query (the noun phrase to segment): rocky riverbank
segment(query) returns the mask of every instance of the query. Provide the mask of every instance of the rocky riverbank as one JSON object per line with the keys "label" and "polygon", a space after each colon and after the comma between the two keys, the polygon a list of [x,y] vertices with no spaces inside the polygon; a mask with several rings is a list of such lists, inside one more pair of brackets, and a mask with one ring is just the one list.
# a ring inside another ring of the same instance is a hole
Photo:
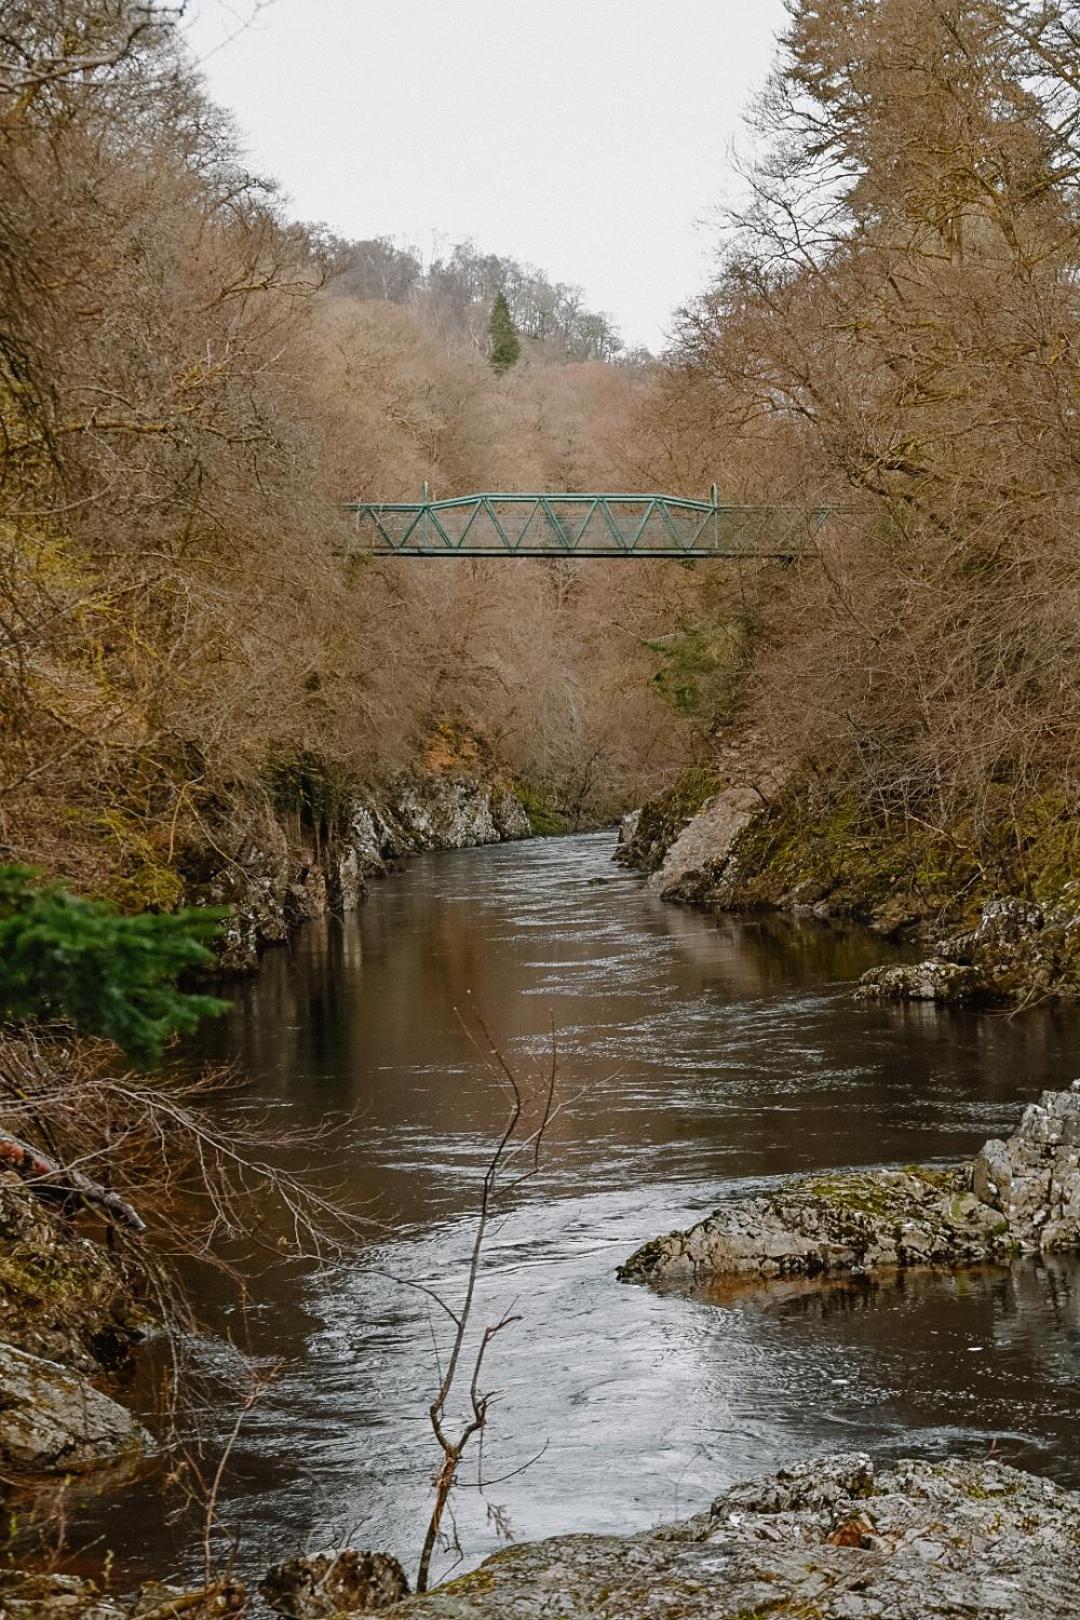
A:
{"label": "rocky riverbank", "polygon": [[991,1461],[901,1462],[878,1469],[865,1454],[818,1458],[721,1493],[708,1511],[682,1523],[631,1537],[572,1535],[501,1551],[476,1571],[424,1597],[411,1599],[386,1611],[397,1620],[682,1620],[764,1620],[764,1616],[817,1620],[1061,1620],[1076,1614],[1076,1584],[1080,1577],[1080,1494]]}
{"label": "rocky riverbank", "polygon": [[987,902],[974,928],[938,939],[928,957],[918,963],[874,968],[862,976],[857,994],[863,1000],[931,1001],[985,1005],[1039,1001],[1065,994],[1073,995],[1080,980],[1080,907],[1071,893],[1055,906],[1039,907],[1028,901],[1007,897]]}
{"label": "rocky riverbank", "polygon": [[[283,1620],[344,1620],[345,1615],[381,1613],[389,1620],[764,1620],[765,1615],[800,1620],[1073,1620],[1080,1577],[1080,1494],[991,1460],[903,1461],[878,1466],[864,1453],[811,1459],[723,1491],[708,1510],[687,1520],[632,1536],[570,1535],[508,1547],[471,1573],[413,1598],[394,1559],[350,1549],[296,1559],[269,1573],[259,1592]],[[204,1593],[150,1585],[134,1601],[118,1602],[73,1576],[0,1573],[0,1614],[11,1620],[217,1620],[252,1612],[248,1593],[228,1580]]]}
{"label": "rocky riverbank", "polygon": [[619,1271],[620,1279],[633,1282],[704,1281],[722,1277],[765,1279],[794,1275],[861,1274],[909,1265],[960,1266],[1001,1260],[1021,1252],[1080,1251],[1080,1080],[1070,1092],[1047,1092],[1024,1112],[1020,1125],[1008,1140],[989,1140],[971,1163],[951,1169],[919,1167],[797,1178],[762,1196],[732,1199],[693,1227],[652,1240],[636,1251]]}
{"label": "rocky riverbank", "polygon": [[1080,997],[1080,883],[1045,829],[1031,836],[1022,861],[1025,880],[1038,899],[1008,893],[1009,871],[992,872],[977,860],[968,842],[909,823],[869,823],[851,799],[829,801],[796,782],[750,737],[731,747],[713,769],[688,773],[675,786],[624,819],[615,860],[648,876],[649,886],[667,901],[728,911],[782,910],[813,919],[859,921],[888,937],[925,939],[930,949],[923,962],[873,970],[859,988],[862,998],[1000,1005]]}
{"label": "rocky riverbank", "polygon": [[269,803],[253,809],[238,822],[234,816],[216,837],[181,857],[185,902],[225,907],[229,912],[218,954],[221,972],[241,974],[254,970],[263,947],[284,941],[296,925],[329,913],[344,914],[359,906],[371,882],[386,875],[402,859],[423,851],[460,848],[525,838],[531,833],[529,817],[513,786],[493,769],[464,769],[453,765],[400,775],[379,794],[363,797],[348,794],[337,804],[329,827],[298,815],[276,812]]}
{"label": "rocky riverbank", "polygon": [[137,1302],[133,1277],[114,1252],[75,1231],[72,1225],[50,1212],[14,1173],[0,1174],[0,1475],[10,1481],[35,1480],[137,1461],[151,1448],[149,1436],[123,1405],[95,1386],[124,1371],[148,1318]]}
{"label": "rocky riverbank", "polygon": [[[15,1162],[6,1174],[0,1169],[0,1494],[30,1492],[41,1503],[74,1475],[96,1475],[109,1484],[151,1455],[156,1444],[124,1403],[122,1386],[139,1339],[154,1325],[142,1303],[155,1261],[124,1242],[72,1191],[68,1196]],[[251,971],[263,946],[283,940],[294,925],[329,911],[347,913],[360,903],[369,883],[415,852],[522,839],[531,833],[528,814],[514,789],[482,746],[456,734],[438,737],[415,771],[396,776],[379,794],[331,793],[316,761],[291,768],[284,790],[221,807],[217,820],[178,838],[170,873],[183,887],[169,902],[220,905],[229,911],[219,965],[223,972]],[[0,1032],[5,1063],[3,1080],[21,1120],[47,1078],[46,1092],[63,1095],[65,1052],[60,1042],[35,1055],[18,1031]],[[0,1591],[0,1616],[51,1612],[42,1591],[33,1586],[28,1597]],[[49,1599],[59,1613],[77,1613],[78,1593],[61,1585]],[[207,1613],[228,1613],[225,1595],[219,1591]],[[29,1108],[29,1121],[48,1144],[49,1130]],[[46,1076],[35,1065],[56,1062],[57,1072]],[[90,1157],[108,1168],[105,1148]]]}

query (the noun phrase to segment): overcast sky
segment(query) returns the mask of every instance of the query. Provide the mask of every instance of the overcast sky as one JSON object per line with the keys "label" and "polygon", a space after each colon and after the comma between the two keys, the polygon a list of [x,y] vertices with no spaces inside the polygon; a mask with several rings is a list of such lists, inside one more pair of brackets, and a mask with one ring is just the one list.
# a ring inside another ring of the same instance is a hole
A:
{"label": "overcast sky", "polygon": [[783,0],[267,0],[249,24],[256,0],[193,0],[188,34],[216,99],[234,111],[254,166],[282,182],[293,214],[355,239],[386,234],[425,250],[469,237],[482,249],[537,264],[554,279],[582,284],[590,305],[614,315],[628,342],[658,346],[673,309],[705,279],[713,235],[704,222],[738,188],[731,171],[731,146],[749,144],[740,117],[768,70],[775,34],[784,21]]}

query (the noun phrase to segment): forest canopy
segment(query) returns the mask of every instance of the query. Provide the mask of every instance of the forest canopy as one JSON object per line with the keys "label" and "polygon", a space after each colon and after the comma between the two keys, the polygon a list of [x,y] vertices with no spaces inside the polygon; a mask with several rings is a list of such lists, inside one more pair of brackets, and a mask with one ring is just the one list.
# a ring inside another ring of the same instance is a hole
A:
{"label": "forest canopy", "polygon": [[[110,0],[4,5],[0,95],[0,841],[6,857],[70,877],[132,909],[180,903],[184,852],[222,844],[222,828],[269,798],[268,765],[302,755],[363,786],[409,764],[443,723],[485,737],[517,779],[588,814],[610,813],[686,756],[690,744],[649,682],[656,660],[647,647],[698,592],[694,576],[670,567],[479,562],[433,571],[346,557],[346,499],[415,499],[426,482],[440,497],[481,489],[631,487],[649,474],[641,455],[639,414],[648,376],[610,363],[620,344],[608,319],[585,309],[579,290],[462,243],[427,264],[383,241],[350,243],[287,218],[272,183],[249,171],[227,115],[209,101],[169,7]],[[499,378],[486,362],[487,327],[494,295],[504,295],[521,338],[521,361]]]}
{"label": "forest canopy", "polygon": [[[88,882],[131,909],[180,903],[179,856],[266,793],[271,764],[309,756],[339,778],[368,783],[413,761],[440,725],[485,738],[517,780],[589,817],[615,814],[688,763],[707,764],[742,730],[821,799],[854,803],[867,835],[892,818],[963,844],[984,870],[1030,886],[1045,865],[1070,866],[1078,749],[1077,402],[1077,47],[1080,6],[1045,0],[793,0],[774,69],[754,112],[757,158],[744,172],[745,204],[726,221],[711,282],[681,314],[669,353],[622,364],[618,332],[571,287],[464,241],[427,259],[384,238],[352,242],[288,218],[272,184],[248,170],[226,115],[210,103],[168,8],[104,0],[5,5],[0,80],[0,837],[3,856]],[[728,502],[841,507],[801,567],[686,568],[670,563],[464,562],[438,572],[346,557],[344,503],[499,489],[656,489],[699,497],[715,482]],[[497,376],[486,360],[492,307],[501,295],[521,343],[520,360]]]}

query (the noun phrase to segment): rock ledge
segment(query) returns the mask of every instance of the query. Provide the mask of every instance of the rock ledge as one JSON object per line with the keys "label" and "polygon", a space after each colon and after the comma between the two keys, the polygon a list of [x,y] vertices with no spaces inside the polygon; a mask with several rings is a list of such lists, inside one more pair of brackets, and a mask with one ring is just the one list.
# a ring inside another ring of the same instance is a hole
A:
{"label": "rock ledge", "polygon": [[983,1005],[1064,995],[1075,988],[1080,967],[1080,918],[1074,896],[1068,905],[1046,910],[1023,899],[1005,896],[987,903],[975,928],[937,942],[930,957],[919,963],[873,968],[862,976],[856,995],[862,1000],[902,1000]]}
{"label": "rock ledge", "polygon": [[955,1266],[998,1260],[1019,1252],[1080,1250],[1080,1080],[1067,1092],[1047,1092],[1025,1111],[1018,1129],[1007,1141],[989,1140],[972,1163],[953,1169],[908,1168],[797,1178],[762,1196],[732,1199],[692,1228],[655,1239],[638,1250],[618,1272],[623,1281],[705,1280],[722,1276],[771,1277],[846,1272],[856,1274],[896,1266],[927,1265]]}
{"label": "rock ledge", "polygon": [[501,1551],[470,1575],[386,1611],[399,1620],[678,1620],[747,1620],[768,1615],[818,1620],[1073,1620],[1080,1572],[1080,1495],[1005,1466],[986,1462],[900,1462],[878,1472],[868,1456],[858,1454],[812,1460],[728,1490],[706,1512],[684,1523],[634,1537],[567,1536]]}

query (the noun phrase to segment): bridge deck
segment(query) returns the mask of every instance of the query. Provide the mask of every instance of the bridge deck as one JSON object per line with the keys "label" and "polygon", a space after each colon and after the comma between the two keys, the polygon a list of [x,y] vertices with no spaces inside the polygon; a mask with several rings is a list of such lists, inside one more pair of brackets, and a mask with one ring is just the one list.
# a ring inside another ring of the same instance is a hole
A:
{"label": "bridge deck", "polygon": [[834,509],[785,506],[735,506],[662,495],[484,493],[454,499],[413,503],[350,502],[345,509],[353,513],[361,550],[387,556],[489,557],[493,556],[610,558],[618,555],[645,558],[795,558],[806,550]]}

